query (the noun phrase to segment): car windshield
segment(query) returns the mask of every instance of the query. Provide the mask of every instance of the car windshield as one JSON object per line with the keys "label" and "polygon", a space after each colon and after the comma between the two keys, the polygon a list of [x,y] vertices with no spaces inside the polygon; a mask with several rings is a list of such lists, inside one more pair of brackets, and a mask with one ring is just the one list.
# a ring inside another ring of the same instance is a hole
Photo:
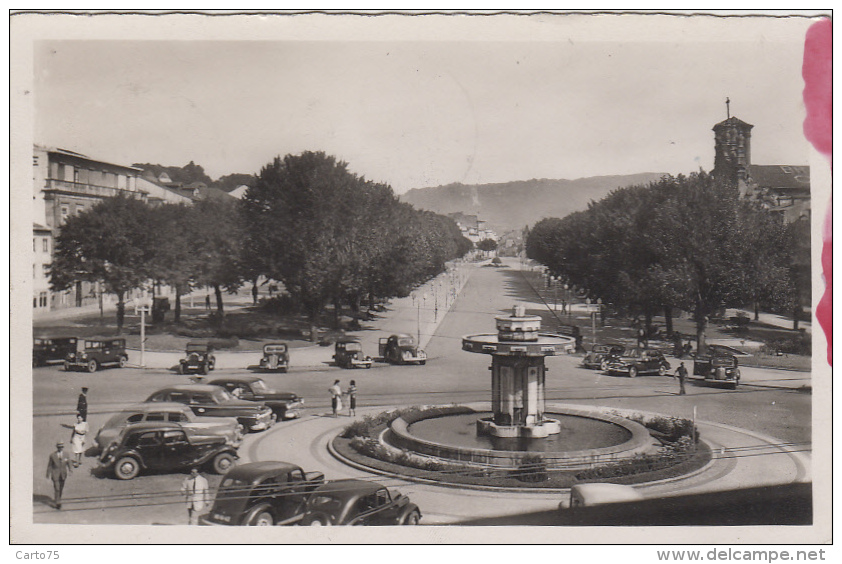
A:
{"label": "car windshield", "polygon": [[216,403],[220,403],[234,399],[232,395],[224,388],[219,388],[214,390],[212,394],[213,401]]}
{"label": "car windshield", "polygon": [[345,350],[349,352],[358,352],[362,350],[362,347],[360,343],[352,342],[354,343],[347,343],[345,346]]}
{"label": "car windshield", "polygon": [[316,511],[323,511],[327,513],[336,515],[341,508],[342,503],[340,499],[329,494],[315,494],[311,496],[307,502],[308,509]]}
{"label": "car windshield", "polygon": [[135,411],[123,411],[111,417],[106,423],[103,427],[112,427],[119,426],[125,423],[131,415],[138,413]]}
{"label": "car windshield", "polygon": [[264,347],[264,352],[268,354],[279,353],[283,353],[287,350],[285,345],[272,345]]}
{"label": "car windshield", "polygon": [[633,349],[629,351],[627,351],[626,356],[632,358],[641,358],[642,354],[640,350],[638,349]]}
{"label": "car windshield", "polygon": [[414,346],[414,340],[411,338],[402,338],[398,340],[398,345],[401,346],[405,346],[409,347]]}
{"label": "car windshield", "polygon": [[595,345],[592,350],[592,352],[597,353],[604,353],[609,351],[608,347],[604,345]]}
{"label": "car windshield", "polygon": [[216,498],[237,498],[247,495],[251,488],[251,483],[242,480],[231,478],[226,478],[222,481]]}
{"label": "car windshield", "polygon": [[251,383],[251,388],[256,391],[266,391],[270,389],[268,387],[262,379],[259,379],[252,382]]}

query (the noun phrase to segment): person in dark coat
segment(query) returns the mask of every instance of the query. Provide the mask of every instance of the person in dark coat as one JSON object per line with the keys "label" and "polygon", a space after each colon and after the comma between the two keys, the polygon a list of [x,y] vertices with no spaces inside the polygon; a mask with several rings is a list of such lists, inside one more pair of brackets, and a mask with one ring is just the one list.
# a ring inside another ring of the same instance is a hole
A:
{"label": "person in dark coat", "polygon": [[685,367],[684,362],[681,362],[675,373],[673,377],[677,377],[679,381],[680,387],[679,395],[686,395],[685,386],[685,380],[688,374],[687,370]]}
{"label": "person in dark coat", "polygon": [[62,506],[62,495],[65,482],[68,476],[72,471],[72,465],[71,461],[64,453],[64,445],[61,441],[56,444],[56,451],[50,454],[47,467],[46,478],[52,480],[54,487],[54,502],[56,510],[60,510]]}
{"label": "person in dark coat", "polygon": [[87,397],[86,395],[88,391],[88,387],[82,387],[81,392],[78,397],[76,410],[78,414],[82,417],[83,421],[87,421],[88,409]]}

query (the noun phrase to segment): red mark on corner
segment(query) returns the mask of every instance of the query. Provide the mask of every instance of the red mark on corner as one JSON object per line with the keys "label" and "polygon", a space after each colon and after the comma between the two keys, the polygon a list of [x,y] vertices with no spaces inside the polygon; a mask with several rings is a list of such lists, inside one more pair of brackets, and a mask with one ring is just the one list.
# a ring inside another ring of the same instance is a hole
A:
{"label": "red mark on corner", "polygon": [[[802,73],[805,83],[803,96],[807,114],[804,124],[804,134],[808,141],[821,153],[827,157],[832,167],[832,25],[829,17],[818,21],[809,28],[806,35]],[[828,346],[828,365],[832,365],[832,208],[829,202],[822,233],[823,243],[821,260],[825,283],[825,291],[816,309],[816,318],[826,335]]]}

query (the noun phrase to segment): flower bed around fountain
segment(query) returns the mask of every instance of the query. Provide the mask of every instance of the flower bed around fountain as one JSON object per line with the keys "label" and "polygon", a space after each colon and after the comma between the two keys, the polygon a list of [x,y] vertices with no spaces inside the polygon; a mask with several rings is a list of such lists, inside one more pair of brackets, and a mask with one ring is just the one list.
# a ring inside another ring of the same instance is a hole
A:
{"label": "flower bed around fountain", "polygon": [[[497,451],[484,449],[464,449],[412,437],[408,430],[416,422],[431,419],[482,413],[468,406],[415,407],[393,410],[350,423],[332,442],[332,450],[338,457],[379,472],[444,483],[504,487],[566,488],[578,482],[611,481],[617,483],[639,483],[679,476],[700,468],[711,459],[710,449],[694,435],[692,421],[648,414],[623,413],[612,410],[587,410],[570,407],[554,408],[554,412],[593,418],[623,426],[629,430],[631,439],[620,445],[568,452]],[[661,446],[655,447],[650,432],[659,439]]]}

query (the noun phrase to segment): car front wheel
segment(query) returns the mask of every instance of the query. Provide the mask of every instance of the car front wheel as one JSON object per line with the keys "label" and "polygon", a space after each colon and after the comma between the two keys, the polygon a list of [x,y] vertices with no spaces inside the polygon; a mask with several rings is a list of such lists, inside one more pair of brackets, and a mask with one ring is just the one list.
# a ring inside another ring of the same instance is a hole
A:
{"label": "car front wheel", "polygon": [[213,461],[213,469],[215,473],[219,474],[223,474],[229,470],[234,464],[235,459],[231,454],[226,452],[227,453],[221,453],[216,456]]}
{"label": "car front wheel", "polygon": [[630,378],[634,378],[637,376],[638,372],[637,368],[635,366],[631,366],[629,369],[628,373]]}
{"label": "car front wheel", "polygon": [[603,371],[607,371],[608,369],[608,362],[607,360],[603,360],[600,364],[600,369]]}
{"label": "car front wheel", "polygon": [[665,376],[666,374],[666,369],[662,364],[659,368],[658,372],[659,376]]}
{"label": "car front wheel", "polygon": [[118,460],[114,466],[114,470],[116,477],[122,480],[130,480],[136,477],[140,470],[139,463],[133,458],[129,457],[125,457]]}
{"label": "car front wheel", "polygon": [[273,517],[271,513],[267,511],[261,511],[254,516],[248,524],[250,526],[274,526],[275,522]]}
{"label": "car front wheel", "polygon": [[330,526],[330,522],[326,519],[322,517],[315,517],[309,524],[309,526]]}
{"label": "car front wheel", "polygon": [[418,525],[420,521],[420,515],[418,511],[413,511],[405,517],[402,524],[411,526]]}
{"label": "car front wheel", "polygon": [[92,359],[88,362],[87,366],[87,370],[89,373],[93,373],[97,371],[98,369],[98,365],[97,361]]}
{"label": "car front wheel", "polygon": [[119,359],[118,364],[120,368],[124,368],[126,365],[128,360],[126,356],[120,356]]}

